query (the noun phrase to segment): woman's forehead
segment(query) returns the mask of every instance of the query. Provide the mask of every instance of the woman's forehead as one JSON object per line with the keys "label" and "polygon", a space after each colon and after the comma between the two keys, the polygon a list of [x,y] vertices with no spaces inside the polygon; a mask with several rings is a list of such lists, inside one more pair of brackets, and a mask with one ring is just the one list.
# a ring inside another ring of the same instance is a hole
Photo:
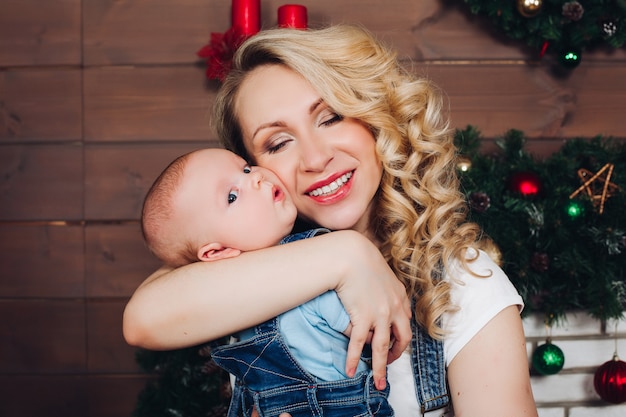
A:
{"label": "woman's forehead", "polygon": [[253,70],[243,82],[239,89],[235,105],[237,116],[241,126],[244,137],[251,137],[260,126],[285,122],[285,118],[292,114],[301,112],[310,113],[312,109],[320,103],[320,96],[304,78],[292,70],[280,65],[267,65]]}
{"label": "woman's forehead", "polygon": [[319,95],[307,80],[299,74],[289,68],[282,65],[264,65],[253,70],[243,81],[239,89],[236,101],[237,107],[245,107],[249,103],[270,103],[279,104],[289,100],[293,100],[297,99],[304,100],[308,97],[314,97],[314,100],[319,100]]}

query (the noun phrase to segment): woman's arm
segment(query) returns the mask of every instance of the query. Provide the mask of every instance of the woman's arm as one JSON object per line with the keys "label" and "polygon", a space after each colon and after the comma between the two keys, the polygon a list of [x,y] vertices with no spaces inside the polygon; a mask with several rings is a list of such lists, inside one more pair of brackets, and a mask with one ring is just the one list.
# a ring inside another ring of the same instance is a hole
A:
{"label": "woman's arm", "polygon": [[[214,262],[199,262],[174,270],[161,269],[151,276],[136,290],[125,309],[123,323],[124,336],[129,344],[151,349],[171,349],[190,346],[227,335],[269,319],[329,290],[336,290],[350,316],[353,327],[346,368],[349,374],[353,374],[361,351],[371,329],[374,333],[372,343],[375,377],[384,379],[386,362],[397,358],[410,341],[410,308],[403,285],[398,281],[378,250],[369,240],[354,231],[340,231],[308,239],[261,250],[244,253],[238,257]],[[389,351],[391,334],[396,340]]]}
{"label": "woman's arm", "polygon": [[497,315],[457,354],[448,367],[448,379],[455,412],[459,415],[494,417],[537,417],[537,412],[531,389],[525,337],[517,306],[509,306]]}

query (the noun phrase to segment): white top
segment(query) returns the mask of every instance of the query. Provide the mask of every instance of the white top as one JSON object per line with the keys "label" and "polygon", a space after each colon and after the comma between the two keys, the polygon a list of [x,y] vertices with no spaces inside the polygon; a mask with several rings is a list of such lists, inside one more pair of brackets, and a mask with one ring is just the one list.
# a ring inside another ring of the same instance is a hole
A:
{"label": "white top", "polygon": [[[442,322],[443,329],[446,333],[444,340],[444,355],[447,367],[460,350],[495,316],[506,307],[513,305],[519,306],[520,312],[523,307],[523,300],[506,275],[489,257],[486,253],[480,251],[479,257],[470,266],[471,270],[480,276],[475,276],[466,271],[458,264],[453,266],[450,271],[446,272],[444,279],[451,283],[451,303],[459,309],[454,312],[444,314]],[[388,366],[388,376],[390,387],[389,401],[393,408],[396,417],[411,417],[420,416],[420,410],[416,395],[415,383],[411,367],[410,353],[406,350],[400,358]],[[451,416],[445,409],[427,413],[427,417],[444,416]]]}

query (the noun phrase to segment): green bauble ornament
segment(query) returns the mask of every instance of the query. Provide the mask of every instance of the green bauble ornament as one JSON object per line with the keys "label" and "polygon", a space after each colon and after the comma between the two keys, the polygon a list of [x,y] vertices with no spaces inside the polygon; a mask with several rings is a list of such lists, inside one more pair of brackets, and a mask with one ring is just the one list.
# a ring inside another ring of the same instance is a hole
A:
{"label": "green bauble ornament", "polygon": [[545,344],[538,346],[536,350],[533,352],[532,359],[533,368],[542,375],[552,375],[558,373],[563,367],[565,358],[562,350],[548,339]]}
{"label": "green bauble ornament", "polygon": [[576,67],[580,64],[582,57],[582,53],[579,49],[571,48],[573,49],[568,49],[561,52],[559,56],[559,61],[563,67],[572,69]]}
{"label": "green bauble ornament", "polygon": [[566,208],[567,215],[568,215],[570,219],[574,220],[579,218],[584,215],[585,209],[584,205],[578,201],[572,200],[570,200],[567,205]]}

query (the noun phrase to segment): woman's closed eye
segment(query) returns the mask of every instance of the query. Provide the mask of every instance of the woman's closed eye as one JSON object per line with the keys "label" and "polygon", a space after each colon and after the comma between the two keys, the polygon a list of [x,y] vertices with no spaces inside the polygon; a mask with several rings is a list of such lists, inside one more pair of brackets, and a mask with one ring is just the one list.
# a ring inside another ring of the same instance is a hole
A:
{"label": "woman's closed eye", "polygon": [[330,113],[321,119],[320,125],[323,126],[327,127],[332,125],[343,120],[343,116],[340,115],[333,112],[334,113]]}
{"label": "woman's closed eye", "polygon": [[291,139],[290,137],[282,137],[275,139],[268,142],[265,147],[265,151],[270,154],[274,154],[281,150]]}

